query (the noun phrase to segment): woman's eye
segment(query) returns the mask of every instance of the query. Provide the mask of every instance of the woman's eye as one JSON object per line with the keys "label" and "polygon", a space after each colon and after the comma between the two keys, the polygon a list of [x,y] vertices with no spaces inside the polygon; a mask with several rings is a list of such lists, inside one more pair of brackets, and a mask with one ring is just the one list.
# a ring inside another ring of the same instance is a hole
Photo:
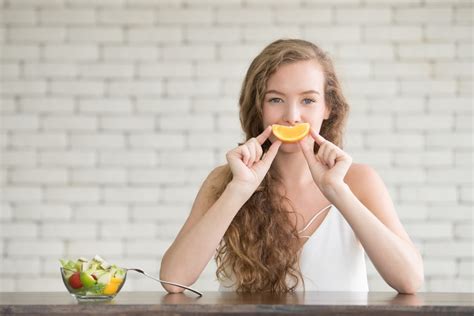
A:
{"label": "woman's eye", "polygon": [[316,102],[315,100],[307,98],[306,97],[303,101],[304,104],[308,105],[313,103]]}
{"label": "woman's eye", "polygon": [[268,101],[271,103],[281,103],[284,101],[280,98],[272,98]]}

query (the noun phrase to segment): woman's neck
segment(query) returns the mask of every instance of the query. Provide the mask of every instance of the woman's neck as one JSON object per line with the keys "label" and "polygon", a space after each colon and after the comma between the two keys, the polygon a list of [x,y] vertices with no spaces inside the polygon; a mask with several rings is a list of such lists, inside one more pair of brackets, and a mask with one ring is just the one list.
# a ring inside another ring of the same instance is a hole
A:
{"label": "woman's neck", "polygon": [[278,172],[281,177],[282,181],[286,188],[304,187],[313,182],[312,176],[303,153],[300,151],[296,152],[290,153],[281,152],[276,156],[273,162],[274,166]]}

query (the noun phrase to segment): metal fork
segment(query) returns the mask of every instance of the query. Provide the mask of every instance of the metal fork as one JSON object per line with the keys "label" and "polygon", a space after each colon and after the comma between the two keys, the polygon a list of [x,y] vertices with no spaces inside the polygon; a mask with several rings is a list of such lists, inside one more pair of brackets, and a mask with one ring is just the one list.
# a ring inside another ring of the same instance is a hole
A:
{"label": "metal fork", "polygon": [[126,270],[129,270],[137,272],[142,274],[149,278],[161,283],[167,284],[179,287],[190,291],[196,294],[200,297],[202,296],[202,293],[194,289],[177,283],[166,281],[161,280],[145,272],[141,269],[135,268],[126,268]]}

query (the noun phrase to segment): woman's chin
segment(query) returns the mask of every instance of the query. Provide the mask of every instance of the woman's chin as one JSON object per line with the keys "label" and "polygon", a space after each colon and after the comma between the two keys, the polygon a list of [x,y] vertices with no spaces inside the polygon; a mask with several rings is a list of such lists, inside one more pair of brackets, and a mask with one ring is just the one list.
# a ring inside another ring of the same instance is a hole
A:
{"label": "woman's chin", "polygon": [[298,152],[301,150],[300,147],[301,146],[297,143],[282,143],[282,144],[279,149],[279,151],[287,153]]}

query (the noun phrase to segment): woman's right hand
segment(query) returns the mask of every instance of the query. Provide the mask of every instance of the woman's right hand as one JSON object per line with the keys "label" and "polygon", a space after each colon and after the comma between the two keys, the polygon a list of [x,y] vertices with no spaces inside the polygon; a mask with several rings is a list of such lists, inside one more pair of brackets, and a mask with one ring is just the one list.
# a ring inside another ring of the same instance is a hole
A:
{"label": "woman's right hand", "polygon": [[253,194],[260,184],[268,171],[276,155],[281,144],[281,141],[277,140],[272,144],[266,153],[262,156],[262,145],[270,136],[272,132],[271,126],[268,126],[261,134],[254,138],[249,139],[247,142],[233,149],[226,154],[226,158],[227,160],[233,175],[232,183],[242,187],[243,189],[251,194]]}

